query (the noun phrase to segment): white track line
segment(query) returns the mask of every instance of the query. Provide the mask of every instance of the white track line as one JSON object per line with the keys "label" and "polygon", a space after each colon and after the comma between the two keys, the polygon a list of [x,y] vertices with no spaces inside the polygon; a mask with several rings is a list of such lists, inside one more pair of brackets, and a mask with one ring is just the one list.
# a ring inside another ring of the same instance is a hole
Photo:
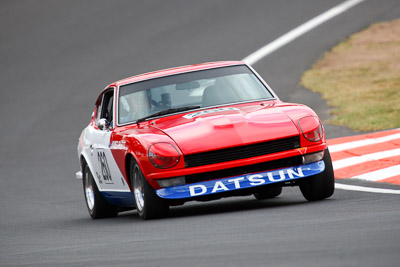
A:
{"label": "white track line", "polygon": [[400,190],[387,189],[377,188],[366,187],[358,186],[343,184],[335,183],[335,188],[344,190],[357,191],[368,192],[375,193],[394,194],[400,194]]}
{"label": "white track line", "polygon": [[368,154],[367,154],[360,156],[351,157],[335,161],[333,161],[333,166],[334,170],[336,170],[347,167],[371,161],[379,160],[395,156],[400,156],[400,148],[398,149],[387,150],[385,151],[379,152]]}
{"label": "white track line", "polygon": [[400,132],[396,134],[390,135],[382,137],[376,138],[372,138],[344,143],[329,146],[329,150],[331,153],[336,152],[342,151],[354,148],[370,145],[381,143],[397,139],[400,139]]}
{"label": "white track line", "polygon": [[376,181],[381,180],[399,175],[400,175],[400,165],[396,165],[394,166],[393,166],[378,170],[359,175],[351,178],[354,179],[360,179],[370,181]]}
{"label": "white track line", "polygon": [[262,47],[248,56],[241,60],[250,65],[254,64],[264,57],[268,55],[283,46],[316,27],[330,19],[342,13],[365,0],[348,0],[340,4],[317,16],[285,34],[268,44]]}

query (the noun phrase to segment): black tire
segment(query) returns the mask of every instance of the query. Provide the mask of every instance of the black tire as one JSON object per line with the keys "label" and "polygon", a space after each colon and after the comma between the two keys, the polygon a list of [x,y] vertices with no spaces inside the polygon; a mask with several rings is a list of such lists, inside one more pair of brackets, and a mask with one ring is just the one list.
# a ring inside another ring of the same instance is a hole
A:
{"label": "black tire", "polygon": [[282,187],[272,187],[260,192],[254,193],[254,197],[258,200],[269,199],[274,198],[278,196],[282,193]]}
{"label": "black tire", "polygon": [[331,159],[330,154],[328,149],[326,149],[323,159],[325,164],[325,170],[321,173],[310,177],[305,179],[300,185],[300,189],[304,197],[309,201],[315,201],[324,199],[329,197],[333,195],[334,191],[334,173]]}
{"label": "black tire", "polygon": [[89,167],[85,164],[84,168],[83,183],[83,187],[86,204],[90,217],[94,219],[113,217],[117,216],[118,212],[116,207],[107,202],[99,191]]}
{"label": "black tire", "polygon": [[130,167],[131,167],[130,174],[131,174],[132,188],[138,214],[141,219],[146,220],[160,218],[167,216],[169,210],[169,206],[167,201],[157,196],[154,189],[150,185],[145,178],[139,166],[133,158]]}

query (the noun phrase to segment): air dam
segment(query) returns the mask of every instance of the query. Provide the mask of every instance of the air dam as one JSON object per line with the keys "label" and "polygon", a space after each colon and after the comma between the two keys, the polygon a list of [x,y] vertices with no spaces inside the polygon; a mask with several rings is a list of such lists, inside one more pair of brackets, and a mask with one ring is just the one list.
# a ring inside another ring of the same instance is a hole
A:
{"label": "air dam", "polygon": [[243,189],[281,182],[289,181],[303,178],[319,174],[325,170],[325,165],[322,159],[321,161],[304,165],[286,168],[277,170],[255,173],[232,177],[190,184],[159,189],[155,191],[159,197],[167,199],[180,199],[189,198],[213,194],[225,192],[234,190]]}

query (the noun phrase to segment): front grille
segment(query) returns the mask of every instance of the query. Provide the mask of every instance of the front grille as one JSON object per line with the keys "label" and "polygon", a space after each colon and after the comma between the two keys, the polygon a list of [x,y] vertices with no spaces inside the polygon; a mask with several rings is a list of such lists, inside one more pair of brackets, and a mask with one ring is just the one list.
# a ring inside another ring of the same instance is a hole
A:
{"label": "front grille", "polygon": [[300,146],[300,138],[301,137],[297,136],[292,137],[254,144],[235,147],[213,151],[187,155],[184,156],[185,164],[186,167],[194,167],[218,163],[231,161],[235,160],[248,158],[270,154],[289,150],[301,147]]}
{"label": "front grille", "polygon": [[295,156],[292,157],[271,161],[250,165],[221,170],[209,172],[190,175],[186,175],[186,184],[196,183],[202,181],[211,180],[236,176],[265,171],[273,170],[278,169],[289,167],[297,166],[302,164],[302,156]]}

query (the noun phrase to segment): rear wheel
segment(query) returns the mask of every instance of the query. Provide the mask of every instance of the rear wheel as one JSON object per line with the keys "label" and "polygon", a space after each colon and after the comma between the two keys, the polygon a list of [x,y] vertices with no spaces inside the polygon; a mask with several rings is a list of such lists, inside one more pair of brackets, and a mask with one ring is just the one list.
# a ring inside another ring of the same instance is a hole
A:
{"label": "rear wheel", "polygon": [[258,200],[269,199],[274,198],[278,196],[282,193],[282,187],[273,187],[271,188],[270,188],[260,192],[254,193],[254,197]]}
{"label": "rear wheel", "polygon": [[300,189],[303,195],[308,201],[312,201],[321,200],[329,197],[333,195],[334,191],[334,174],[330,154],[328,149],[326,149],[323,159],[325,164],[325,170],[321,173],[310,177],[305,179],[300,185]]}
{"label": "rear wheel", "polygon": [[105,218],[110,217],[115,217],[118,213],[116,207],[107,202],[104,198],[99,191],[92,174],[87,164],[84,168],[83,186],[85,199],[87,208],[90,215],[93,219]]}
{"label": "rear wheel", "polygon": [[132,159],[131,166],[131,177],[132,181],[134,198],[136,203],[136,208],[139,215],[141,219],[145,220],[165,217],[168,214],[169,208],[168,202],[164,200],[156,195],[155,191],[150,185],[145,178],[139,166],[136,161]]}

